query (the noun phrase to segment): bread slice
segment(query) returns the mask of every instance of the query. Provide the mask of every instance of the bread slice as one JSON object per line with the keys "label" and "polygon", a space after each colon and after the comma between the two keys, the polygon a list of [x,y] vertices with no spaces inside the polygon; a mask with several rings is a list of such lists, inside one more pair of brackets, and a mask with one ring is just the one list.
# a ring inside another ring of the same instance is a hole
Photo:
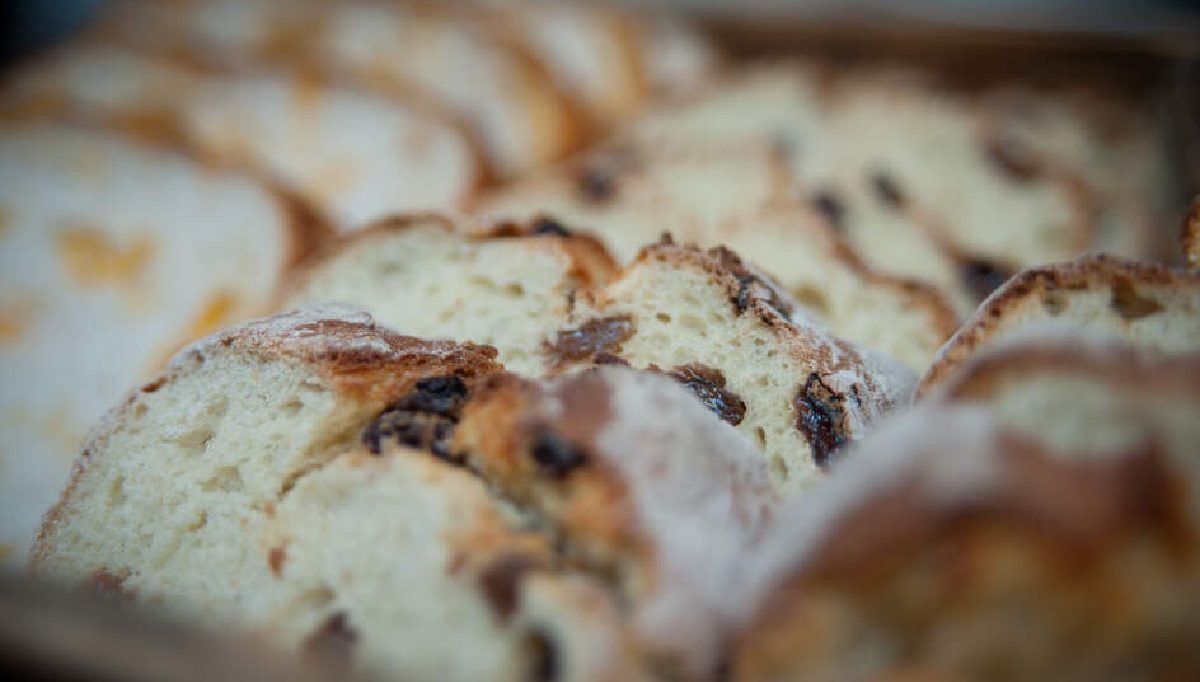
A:
{"label": "bread slice", "polygon": [[454,448],[494,488],[546,524],[565,551],[596,571],[613,577],[624,603],[630,604],[632,628],[660,668],[688,679],[709,679],[728,644],[731,623],[723,599],[730,587],[740,579],[738,568],[767,525],[776,498],[762,459],[750,441],[707,411],[688,392],[666,377],[618,367],[604,367],[538,383],[506,375],[493,377],[464,408],[462,420],[454,434]]}
{"label": "bread slice", "polygon": [[218,162],[244,166],[275,179],[331,217],[341,229],[353,228],[398,211],[445,210],[462,206],[481,178],[482,170],[465,135],[450,124],[414,105],[318,81],[311,76],[284,72],[216,73],[144,52],[113,45],[86,44],[65,48],[16,72],[0,94],[6,110],[34,117],[56,116],[111,124],[183,144]]}
{"label": "bread slice", "polygon": [[431,215],[392,219],[368,228],[329,247],[315,262],[308,264],[283,297],[283,308],[313,302],[344,301],[367,307],[380,321],[406,333],[427,337],[468,340],[497,347],[500,360],[511,370],[534,377],[542,373],[545,365],[541,344],[567,324],[572,298],[580,287],[603,284],[617,270],[602,246],[585,236],[565,234],[556,222],[539,221],[489,236],[471,237],[455,233],[451,220]]}
{"label": "bread slice", "polygon": [[875,418],[908,398],[913,374],[899,363],[839,339],[805,316],[772,281],[723,248],[708,252],[667,243],[651,246],[615,277],[608,267],[591,267],[570,248],[603,261],[595,243],[569,233],[561,237],[562,225],[553,221],[536,221],[505,236],[475,237],[452,234],[444,222],[429,218],[385,226],[356,236],[311,268],[285,299],[285,306],[308,302],[344,301],[370,309],[381,321],[407,333],[495,344],[508,369],[533,378],[609,361],[670,372],[699,392],[727,393],[731,411],[725,416],[759,444],[771,464],[773,478],[781,485],[798,485],[814,477],[842,444],[858,438]]}
{"label": "bread slice", "polygon": [[[1192,645],[1200,620],[1196,524],[1180,493],[1197,487],[1196,469],[1176,466],[1172,453],[1152,437],[1104,455],[1077,441],[1070,453],[1051,453],[1036,441],[1008,429],[979,407],[931,405],[920,407],[880,430],[826,480],[826,485],[779,512],[773,532],[743,569],[748,591],[735,594],[750,610],[732,665],[734,679],[1057,679],[1061,680],[1189,678],[1200,672],[1200,657]],[[1056,404],[1057,413],[1072,412],[1072,402]]]}
{"label": "bread slice", "polygon": [[57,125],[0,123],[0,502],[0,544],[8,549],[6,563],[20,563],[26,555],[39,519],[64,482],[85,431],[137,377],[158,369],[163,356],[187,341],[257,312],[269,299],[290,263],[307,254],[313,234],[289,200],[244,174],[207,167],[179,154],[147,147],[123,136]]}
{"label": "bread slice", "polygon": [[1147,107],[1093,91],[1064,89],[1051,91],[1025,85],[1007,84],[984,93],[981,110],[985,119],[985,136],[1032,167],[1055,170],[1078,178],[1090,188],[1098,221],[1089,249],[1135,258],[1155,260],[1163,257],[1157,226],[1163,218],[1164,208],[1175,202],[1164,139],[1165,128]]}
{"label": "bread slice", "polygon": [[607,595],[584,578],[561,574],[545,538],[526,530],[471,474],[416,446],[422,439],[438,453],[438,426],[452,423],[466,396],[481,377],[500,369],[490,348],[403,337],[378,326],[362,312],[318,307],[253,322],[206,339],[179,354],[163,375],[126,397],[93,432],[62,500],[46,517],[32,565],[40,575],[68,584],[89,584],[215,627],[261,633],[295,651],[336,659],[362,673],[392,678],[519,679],[551,667],[574,679],[613,679],[628,656]]}
{"label": "bread slice", "polygon": [[861,438],[873,422],[909,396],[912,373],[894,360],[838,338],[810,318],[767,276],[722,247],[708,251],[663,242],[648,247],[606,287],[580,292],[568,326],[545,344],[547,368],[554,372],[598,362],[620,363],[667,372],[685,385],[721,417],[735,426],[760,447],[776,485],[794,491],[815,479],[820,471],[837,458],[842,445]]}
{"label": "bread slice", "polygon": [[1072,257],[1087,246],[1093,226],[1085,193],[1070,179],[1054,173],[1027,173],[999,150],[989,149],[983,136],[983,121],[973,100],[942,90],[915,73],[896,69],[840,71],[810,63],[765,63],[735,72],[684,102],[668,106],[635,126],[631,136],[647,142],[735,148],[746,143],[774,143],[784,151],[804,195],[837,197],[839,222],[870,264],[894,272],[921,276],[951,288],[964,287],[969,295],[976,288],[970,280],[980,265],[1000,272]]}
{"label": "bread slice", "polygon": [[1005,427],[1037,439],[1054,453],[1082,449],[1094,453],[1121,454],[1143,441],[1156,440],[1167,452],[1182,456],[1200,472],[1200,457],[1193,446],[1200,441],[1200,360],[1195,355],[1171,356],[1071,330],[1033,327],[1005,338],[975,354],[935,395],[938,403],[962,403],[985,406]]}
{"label": "bread slice", "polygon": [[[350,76],[387,92],[404,96],[430,97],[454,110],[481,135],[492,170],[503,178],[561,155],[579,142],[580,126],[569,105],[548,76],[512,48],[490,27],[467,16],[433,8],[382,2],[323,2],[311,0],[187,0],[175,3],[134,0],[110,12],[101,32],[131,43],[223,64],[276,64]],[[146,26],[160,27],[155,31],[145,31]]]}
{"label": "bread slice", "polygon": [[626,119],[641,107],[648,94],[642,66],[643,55],[639,52],[637,23],[631,16],[609,7],[562,3],[527,2],[503,3],[497,9],[494,20],[507,23],[507,29],[527,48],[554,80],[557,86],[579,104],[592,123],[602,129],[610,127]]}
{"label": "bread slice", "polygon": [[1200,351],[1200,275],[1155,264],[1092,253],[1071,262],[1030,269],[1017,275],[990,296],[939,352],[936,360],[923,377],[917,391],[918,397],[927,394],[952,376],[961,365],[981,348],[1008,334],[1038,322],[1052,322],[1118,338],[1133,344],[1170,353]]}
{"label": "bread slice", "polygon": [[643,149],[617,144],[592,153],[563,168],[485,196],[476,209],[490,220],[527,219],[546,213],[574,227],[592,232],[604,240],[624,263],[632,259],[642,247],[666,231],[680,241],[705,246],[727,245],[768,271],[815,316],[830,326],[836,334],[896,357],[918,373],[928,366],[937,348],[957,329],[958,319],[953,305],[937,288],[915,280],[882,274],[863,263],[823,220],[819,210],[836,211],[840,206],[818,202],[820,210],[796,193],[787,168],[769,146],[752,144],[718,153],[665,146]]}

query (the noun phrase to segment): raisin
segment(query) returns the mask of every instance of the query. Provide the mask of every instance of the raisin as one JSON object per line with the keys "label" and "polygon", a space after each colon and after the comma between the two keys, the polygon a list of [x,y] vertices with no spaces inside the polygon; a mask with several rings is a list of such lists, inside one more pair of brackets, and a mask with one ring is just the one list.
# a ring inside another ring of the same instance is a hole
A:
{"label": "raisin", "polygon": [[467,394],[466,386],[461,378],[453,376],[440,376],[421,379],[416,383],[414,390],[398,399],[367,426],[362,433],[361,440],[372,454],[381,454],[384,442],[388,439],[393,439],[401,445],[429,450],[441,458],[454,461],[449,450],[448,443]]}
{"label": "raisin", "polygon": [[1164,308],[1157,300],[1139,294],[1132,280],[1126,277],[1117,277],[1111,285],[1112,294],[1110,304],[1113,309],[1123,318],[1127,320],[1137,320],[1161,312]]}
{"label": "raisin", "polygon": [[579,175],[578,182],[579,192],[584,201],[597,204],[607,202],[614,198],[617,189],[616,180],[610,172],[599,168],[587,168]]}
{"label": "raisin", "polygon": [[897,209],[902,208],[906,202],[906,197],[893,177],[884,171],[877,170],[872,173],[870,178],[873,189],[879,201],[890,208]]}
{"label": "raisin", "polygon": [[571,232],[555,219],[543,216],[536,219],[533,224],[532,229],[532,234],[537,235],[544,235],[561,237],[565,238],[570,236]]}
{"label": "raisin", "polygon": [[723,420],[733,425],[739,425],[744,418],[746,407],[744,402],[734,393],[726,389],[726,379],[720,370],[696,363],[675,367],[668,374],[692,393],[711,411]]}
{"label": "raisin", "polygon": [[831,225],[836,228],[840,229],[844,228],[845,207],[842,201],[836,194],[829,190],[823,190],[818,192],[811,198],[811,202],[814,207],[827,221]]}
{"label": "raisin", "polygon": [[576,329],[559,331],[554,344],[545,343],[547,354],[555,358],[560,362],[584,360],[601,353],[613,354],[620,351],[622,343],[630,338],[634,332],[634,325],[631,317],[627,315],[592,319]]}
{"label": "raisin", "polygon": [[558,651],[551,637],[541,630],[534,630],[527,636],[526,645],[530,661],[529,673],[528,678],[529,682],[554,682],[558,680],[560,667]]}
{"label": "raisin", "polygon": [[576,468],[586,463],[587,455],[583,450],[562,436],[550,430],[542,430],[534,436],[530,451],[531,457],[541,470],[556,479],[563,479]]}
{"label": "raisin", "polygon": [[1011,274],[1008,270],[994,263],[980,259],[969,259],[960,264],[960,276],[965,286],[979,300],[983,300],[1008,279]]}
{"label": "raisin", "polygon": [[394,404],[395,408],[436,414],[444,416],[456,416],[467,396],[467,389],[461,378],[455,376],[426,377],[416,383],[415,390],[404,396]]}
{"label": "raisin", "polygon": [[539,565],[537,560],[529,556],[517,554],[502,557],[487,567],[480,576],[480,586],[491,608],[503,620],[507,620],[514,613],[518,600],[520,582],[525,574]]}
{"label": "raisin", "polygon": [[845,396],[838,393],[824,383],[818,373],[812,372],[794,400],[797,413],[797,428],[802,432],[812,448],[814,457],[819,467],[826,469],[833,461],[837,452],[846,442],[845,425],[846,416],[845,405]]}

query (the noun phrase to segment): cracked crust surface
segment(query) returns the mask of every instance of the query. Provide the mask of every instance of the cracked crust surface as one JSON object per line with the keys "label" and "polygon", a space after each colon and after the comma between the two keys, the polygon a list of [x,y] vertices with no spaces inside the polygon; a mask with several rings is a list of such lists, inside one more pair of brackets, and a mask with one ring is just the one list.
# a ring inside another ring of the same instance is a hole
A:
{"label": "cracked crust surface", "polygon": [[1196,351],[1200,342],[1200,275],[1151,263],[1098,254],[1088,254],[1070,262],[1029,269],[1012,278],[990,296],[943,347],[916,389],[918,398],[927,394],[952,376],[958,367],[985,346],[1018,329],[1040,322],[1077,327],[1169,353]]}
{"label": "cracked crust surface", "polygon": [[900,672],[958,679],[992,675],[1026,678],[1096,679],[1124,670],[1146,670],[1149,679],[1168,674],[1193,675],[1200,661],[1186,640],[1195,627],[1200,584],[1195,546],[1196,521],[1179,494],[1181,486],[1195,485],[1195,474],[1177,466],[1151,438],[1100,458],[1085,446],[1061,454],[1005,427],[979,407],[939,406],[920,408],[888,426],[828,480],[829,485],[779,511],[775,532],[746,570],[749,591],[740,594],[749,616],[734,665],[736,679],[774,679],[803,674],[825,679],[871,678]]}
{"label": "cracked crust surface", "polygon": [[466,453],[467,463],[510,499],[534,511],[560,538],[569,553],[615,577],[618,590],[632,606],[631,620],[635,633],[662,665],[701,680],[713,672],[730,640],[732,621],[724,596],[739,579],[739,564],[767,527],[777,497],[755,445],[708,411],[681,387],[666,377],[619,367],[603,367],[537,383],[507,375],[491,378],[467,407],[455,437],[455,449]]}

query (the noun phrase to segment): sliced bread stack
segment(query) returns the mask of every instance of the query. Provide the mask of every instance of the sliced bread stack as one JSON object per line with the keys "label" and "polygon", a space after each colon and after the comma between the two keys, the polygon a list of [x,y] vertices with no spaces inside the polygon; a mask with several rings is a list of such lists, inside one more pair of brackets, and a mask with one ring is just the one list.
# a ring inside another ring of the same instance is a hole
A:
{"label": "sliced bread stack", "polygon": [[680,242],[705,246],[727,245],[766,270],[815,317],[827,324],[836,334],[896,357],[918,373],[928,366],[936,349],[957,327],[957,315],[951,300],[931,285],[907,278],[885,275],[863,263],[823,219],[843,209],[832,195],[809,200],[798,192],[788,167],[771,146],[749,143],[734,149],[696,151],[668,144],[646,149],[619,143],[586,155],[565,167],[515,185],[484,198],[476,210],[488,220],[528,220],[541,215],[552,216],[573,227],[593,233],[607,243],[622,262],[629,262],[644,245],[665,232]]}
{"label": "sliced bread stack", "polygon": [[266,304],[287,266],[310,249],[314,231],[291,201],[244,174],[207,167],[179,154],[147,147],[123,136],[49,124],[0,124],[0,455],[0,494],[5,510],[0,517],[0,543],[12,562],[24,557],[39,515],[61,487],[85,431],[131,383],[153,370],[179,344],[259,311]]}
{"label": "sliced bread stack", "polygon": [[341,229],[350,229],[399,211],[444,210],[462,206],[475,189],[484,172],[465,134],[427,109],[345,87],[336,87],[303,74],[274,71],[221,72],[203,69],[151,53],[110,44],[68,46],[16,72],[0,93],[8,115],[29,118],[57,117],[113,126],[187,148],[212,161],[249,168],[292,190],[326,215]]}
{"label": "sliced bread stack", "polygon": [[628,135],[644,144],[669,143],[730,149],[750,143],[774,143],[795,174],[797,191],[823,206],[869,263],[884,270],[923,277],[965,300],[979,300],[1007,271],[1071,257],[1089,245],[1094,225],[1086,192],[1070,173],[1056,169],[1032,169],[985,137],[985,123],[976,100],[940,89],[918,75],[897,69],[846,71],[805,63],[774,63],[744,68],[680,103],[665,107],[635,124]]}
{"label": "sliced bread stack", "polygon": [[174,3],[132,0],[105,17],[99,33],[151,49],[184,54],[209,63],[242,65],[270,63],[333,75],[345,74],[391,93],[440,101],[458,113],[480,136],[494,169],[501,175],[511,174],[555,157],[578,142],[578,129],[565,99],[554,88],[547,76],[504,45],[496,32],[446,14],[397,3],[248,0],[189,1]]}
{"label": "sliced bread stack", "polygon": [[[620,680],[653,673],[707,678],[718,665],[731,633],[720,599],[737,579],[735,564],[762,531],[776,499],[754,447],[667,378],[607,367],[540,385],[500,372],[493,349],[396,335],[357,311],[319,307],[262,320],[215,335],[180,353],[163,375],[126,397],[91,435],[70,486],[43,526],[33,564],[40,574],[70,584],[87,584],[140,604],[155,605],[237,631],[264,636],[288,650],[374,676],[391,678]],[[688,433],[694,448],[676,448],[677,435]]]}
{"label": "sliced bread stack", "polygon": [[595,243],[569,233],[556,222],[541,220],[523,228],[510,227],[510,236],[471,237],[450,233],[443,222],[431,220],[353,234],[327,257],[309,268],[284,301],[284,306],[341,300],[369,309],[379,320],[406,333],[494,344],[507,367],[532,378],[598,364],[626,364],[671,374],[759,445],[778,485],[790,488],[812,481],[843,445],[860,437],[874,419],[907,399],[912,373],[895,361],[838,338],[808,317],[777,285],[726,249],[706,251],[665,242],[647,247],[628,267],[614,275],[609,268],[594,268],[577,254],[594,255]]}

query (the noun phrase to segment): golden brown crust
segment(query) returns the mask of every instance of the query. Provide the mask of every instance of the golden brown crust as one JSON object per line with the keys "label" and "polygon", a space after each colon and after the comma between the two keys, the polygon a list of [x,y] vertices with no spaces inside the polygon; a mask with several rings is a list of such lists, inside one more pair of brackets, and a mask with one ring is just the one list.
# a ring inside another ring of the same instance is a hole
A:
{"label": "golden brown crust", "polygon": [[590,381],[586,374],[566,385],[566,392],[559,396],[565,408],[560,416],[552,419],[542,414],[543,390],[539,384],[513,376],[496,374],[484,381],[466,407],[454,437],[453,450],[469,453],[471,464],[520,504],[529,504],[552,492],[546,487],[558,480],[563,489],[559,500],[548,507],[555,509],[563,530],[573,537],[583,537],[606,548],[621,547],[644,551],[635,519],[631,517],[624,483],[595,456],[597,434],[609,418],[609,387],[594,373]]}
{"label": "golden brown crust", "polygon": [[[1152,647],[1163,625],[1142,622],[1106,605],[1108,599],[1143,599],[1148,592],[1123,591],[1122,561],[1134,554],[1158,563],[1138,575],[1138,579],[1186,582],[1196,567],[1195,526],[1187,511],[1186,492],[1159,452],[1149,444],[1118,458],[1090,462],[1051,457],[1032,442],[1001,434],[996,485],[985,495],[937,499],[920,476],[890,481],[886,490],[862,501],[828,530],[808,561],[778,584],[741,638],[735,667],[737,680],[771,679],[788,671],[853,669],[850,627],[875,633],[896,650],[887,650],[893,669],[978,675],[990,659],[974,650],[950,661],[938,658],[932,637],[945,636],[944,622],[991,625],[997,638],[1010,633],[1004,627],[1069,628],[1082,639],[1080,649],[1062,656],[1087,655],[1109,632],[1121,632],[1129,646]],[[1025,605],[1020,625],[1004,616],[1004,608],[1016,603]],[[1066,669],[1065,658],[1033,663]]]}
{"label": "golden brown crust", "polygon": [[1133,260],[1104,254],[1087,254],[1071,262],[1028,269],[1011,278],[989,297],[942,348],[934,362],[917,386],[916,399],[920,399],[936,386],[946,380],[966,360],[1004,328],[1009,316],[1020,310],[1027,302],[1052,292],[1112,288],[1115,296],[1121,287],[1130,283],[1162,287],[1200,287],[1200,273],[1174,270],[1160,264]]}
{"label": "golden brown crust", "polygon": [[1191,209],[1184,220],[1181,241],[1182,250],[1187,267],[1195,269],[1200,268],[1200,195],[1193,200]]}

